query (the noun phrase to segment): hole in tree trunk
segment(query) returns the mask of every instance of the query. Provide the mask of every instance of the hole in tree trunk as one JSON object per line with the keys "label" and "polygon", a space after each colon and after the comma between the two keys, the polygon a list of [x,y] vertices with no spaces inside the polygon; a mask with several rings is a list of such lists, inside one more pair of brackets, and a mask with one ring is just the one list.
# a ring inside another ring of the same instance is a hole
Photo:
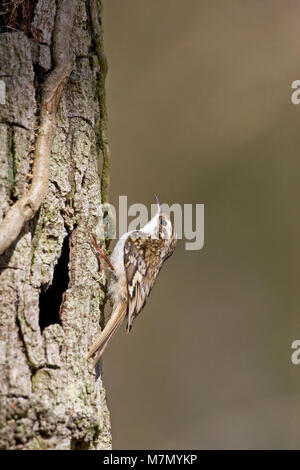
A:
{"label": "hole in tree trunk", "polygon": [[54,274],[52,283],[46,291],[42,292],[41,291],[39,304],[40,310],[39,322],[41,331],[49,325],[57,323],[62,324],[59,316],[59,312],[62,301],[62,297],[65,291],[67,290],[69,281],[68,269],[69,257],[69,236],[66,236],[63,243],[61,255],[54,269]]}
{"label": "hole in tree trunk", "polygon": [[72,438],[71,443],[71,450],[88,450],[90,445],[90,442],[86,442],[86,441],[79,440]]}

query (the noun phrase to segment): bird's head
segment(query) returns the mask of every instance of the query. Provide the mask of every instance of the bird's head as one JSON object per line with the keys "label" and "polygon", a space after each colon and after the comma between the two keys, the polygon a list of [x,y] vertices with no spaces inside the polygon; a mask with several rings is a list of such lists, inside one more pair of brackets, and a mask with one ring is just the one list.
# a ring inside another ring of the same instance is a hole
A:
{"label": "bird's head", "polygon": [[161,239],[165,239],[170,244],[176,243],[176,236],[173,223],[167,215],[162,213],[162,207],[160,202],[157,196],[155,195],[157,206],[157,211],[153,218],[142,228],[142,231],[151,235],[152,238]]}

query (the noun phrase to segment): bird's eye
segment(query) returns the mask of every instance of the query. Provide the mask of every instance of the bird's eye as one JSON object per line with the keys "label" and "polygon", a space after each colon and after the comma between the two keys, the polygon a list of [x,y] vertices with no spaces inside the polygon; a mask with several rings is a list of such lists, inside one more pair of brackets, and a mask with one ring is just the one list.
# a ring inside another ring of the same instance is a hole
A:
{"label": "bird's eye", "polygon": [[166,220],[162,218],[161,221],[162,226],[167,226],[167,221]]}

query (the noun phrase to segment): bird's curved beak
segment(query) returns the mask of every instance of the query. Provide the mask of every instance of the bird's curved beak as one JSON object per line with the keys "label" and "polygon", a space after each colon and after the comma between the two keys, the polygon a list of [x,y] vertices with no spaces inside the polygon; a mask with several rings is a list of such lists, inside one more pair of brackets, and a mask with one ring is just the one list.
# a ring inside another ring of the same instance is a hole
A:
{"label": "bird's curved beak", "polygon": [[162,209],[160,201],[157,195],[155,193],[154,195],[157,203],[158,211],[159,215],[162,215]]}

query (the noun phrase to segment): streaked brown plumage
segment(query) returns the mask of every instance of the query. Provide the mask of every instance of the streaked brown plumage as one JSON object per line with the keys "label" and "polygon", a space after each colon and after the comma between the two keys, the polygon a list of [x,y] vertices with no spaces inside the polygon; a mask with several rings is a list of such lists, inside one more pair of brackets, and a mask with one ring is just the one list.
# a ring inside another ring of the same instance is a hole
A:
{"label": "streaked brown plumage", "polygon": [[104,329],[89,351],[87,360],[94,354],[93,366],[100,358],[109,341],[127,315],[127,333],[131,330],[134,319],[141,311],[145,304],[160,270],[164,262],[174,251],[176,243],[176,237],[173,224],[167,216],[161,213],[161,207],[158,200],[158,213],[140,230],[125,233],[118,242],[110,258],[112,268],[109,289],[109,294],[113,307],[112,315]]}

